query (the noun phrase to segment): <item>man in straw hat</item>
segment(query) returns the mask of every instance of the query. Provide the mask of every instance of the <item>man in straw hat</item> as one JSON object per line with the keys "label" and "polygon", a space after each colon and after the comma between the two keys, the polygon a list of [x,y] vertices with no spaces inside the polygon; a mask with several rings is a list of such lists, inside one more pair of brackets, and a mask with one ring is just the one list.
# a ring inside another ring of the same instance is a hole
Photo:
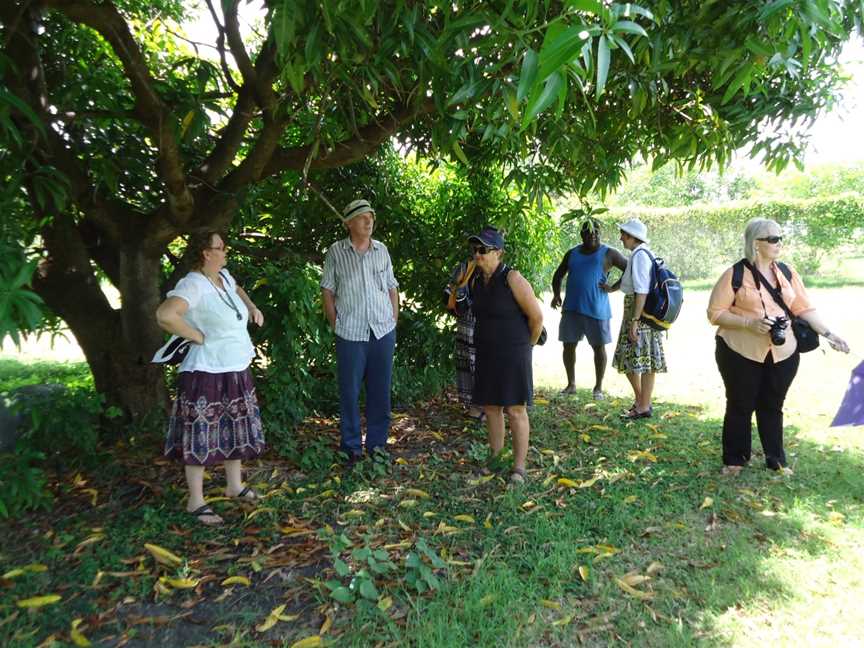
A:
{"label": "man in straw hat", "polygon": [[326,254],[321,284],[323,305],[326,316],[336,335],[337,368],[340,400],[340,448],[347,456],[349,466],[362,457],[359,397],[362,384],[366,386],[366,450],[372,456],[385,459],[391,412],[390,398],[393,354],[395,345],[395,329],[399,311],[398,288],[388,250],[382,243],[372,238],[376,214],[367,200],[359,199],[348,203],[341,214],[349,236],[331,245]]}

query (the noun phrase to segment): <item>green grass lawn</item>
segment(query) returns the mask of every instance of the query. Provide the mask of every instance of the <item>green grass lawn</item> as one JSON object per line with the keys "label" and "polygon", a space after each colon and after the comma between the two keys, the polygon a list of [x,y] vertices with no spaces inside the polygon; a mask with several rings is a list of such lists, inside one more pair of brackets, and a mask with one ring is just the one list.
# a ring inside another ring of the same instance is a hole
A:
{"label": "green grass lawn", "polygon": [[[712,331],[704,319],[705,292],[688,291],[688,310],[668,338],[670,373],[659,379],[655,419],[622,425],[616,414],[629,403],[626,382],[610,372],[607,402],[593,403],[586,388],[574,397],[557,396],[562,374],[554,340],[535,358],[539,384],[548,385],[533,411],[528,484],[513,491],[505,486],[506,473],[483,475],[484,433],[464,424],[457,406],[446,397],[397,414],[393,431],[395,461],[386,472],[367,463],[348,475],[334,461],[335,421],[311,420],[296,434],[307,453],[298,464],[270,457],[253,465],[250,480],[267,497],[259,506],[214,501],[230,524],[216,531],[191,525],[182,513],[183,483],[179,469],[155,459],[159,449],[118,447],[111,460],[90,469],[58,474],[52,486],[57,498],[54,510],[4,524],[4,538],[16,539],[0,546],[0,575],[35,562],[47,570],[0,579],[0,645],[36,646],[51,638],[69,646],[72,624],[95,644],[285,646],[312,636],[332,646],[605,646],[616,642],[641,646],[858,645],[864,642],[864,482],[861,428],[827,429],[855,360],[818,351],[805,358],[787,406],[787,447],[796,475],[784,478],[762,468],[760,454],[738,479],[719,476],[720,384],[713,365]],[[827,320],[861,350],[864,288],[815,289],[812,296]],[[159,565],[143,544],[156,544],[178,555],[179,564]],[[59,602],[32,609],[18,608],[17,601],[48,594],[61,595]],[[580,385],[590,387],[590,359],[581,353],[577,367]],[[215,472],[208,484],[213,498],[221,494],[222,476]],[[232,574],[250,578],[251,586],[220,584]],[[263,624],[273,610],[283,607],[271,628]]]}

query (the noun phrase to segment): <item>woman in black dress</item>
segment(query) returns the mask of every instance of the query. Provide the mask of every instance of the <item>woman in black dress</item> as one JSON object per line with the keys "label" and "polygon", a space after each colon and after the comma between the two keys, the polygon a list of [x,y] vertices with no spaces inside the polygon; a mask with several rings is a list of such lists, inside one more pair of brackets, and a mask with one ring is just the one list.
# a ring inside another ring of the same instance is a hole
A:
{"label": "woman in black dress", "polygon": [[473,403],[483,406],[487,419],[488,437],[492,456],[498,455],[503,449],[505,431],[504,412],[508,414],[513,442],[514,464],[510,482],[519,483],[524,481],[530,426],[526,406],[531,404],[533,393],[532,362],[532,348],[542,332],[542,312],[530,284],[519,272],[511,269],[501,261],[504,247],[504,236],[496,229],[488,226],[468,239],[479,271],[472,280],[472,306],[476,320],[474,338],[476,357]]}

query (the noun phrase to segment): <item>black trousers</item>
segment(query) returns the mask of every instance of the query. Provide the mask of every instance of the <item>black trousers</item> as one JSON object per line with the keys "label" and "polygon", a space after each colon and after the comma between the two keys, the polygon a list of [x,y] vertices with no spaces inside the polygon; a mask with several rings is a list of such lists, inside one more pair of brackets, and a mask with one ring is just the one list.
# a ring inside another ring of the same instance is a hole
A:
{"label": "black trousers", "polygon": [[800,354],[796,351],[792,356],[776,364],[771,354],[761,363],[746,358],[729,348],[722,338],[717,336],[715,358],[725,386],[726,404],[722,435],[723,465],[745,465],[751,458],[752,416],[755,410],[758,431],[768,467],[775,470],[787,465],[783,445],[783,405],[786,395],[799,367]]}

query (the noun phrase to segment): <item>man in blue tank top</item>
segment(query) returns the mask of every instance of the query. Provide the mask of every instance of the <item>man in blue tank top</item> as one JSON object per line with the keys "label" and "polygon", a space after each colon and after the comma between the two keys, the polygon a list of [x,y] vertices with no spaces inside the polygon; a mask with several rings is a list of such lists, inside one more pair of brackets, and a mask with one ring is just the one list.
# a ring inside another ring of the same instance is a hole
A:
{"label": "man in blue tank top", "polygon": [[603,399],[602,384],[607,362],[605,345],[611,342],[610,322],[611,312],[608,295],[600,286],[607,282],[607,273],[613,266],[623,271],[626,267],[627,261],[621,253],[600,243],[599,228],[601,223],[594,219],[587,219],[580,229],[582,244],[567,251],[552,278],[553,299],[550,306],[556,310],[562,303],[560,292],[562,279],[567,275],[566,296],[564,300],[559,329],[559,340],[564,344],[563,359],[568,381],[562,393],[571,394],[575,392],[575,353],[577,345],[584,335],[594,351],[595,381],[593,395],[596,400]]}

